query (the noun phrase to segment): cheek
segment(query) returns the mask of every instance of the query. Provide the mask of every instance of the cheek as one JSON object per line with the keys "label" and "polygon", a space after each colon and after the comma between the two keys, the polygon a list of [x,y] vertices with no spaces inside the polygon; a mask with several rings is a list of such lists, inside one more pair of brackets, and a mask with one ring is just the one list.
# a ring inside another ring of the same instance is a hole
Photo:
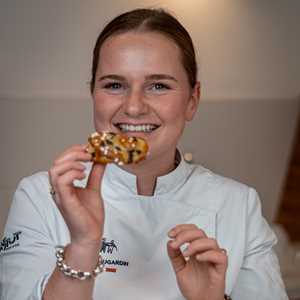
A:
{"label": "cheek", "polygon": [[107,115],[108,118],[111,111],[112,112],[115,108],[113,107],[117,105],[114,105],[115,101],[111,101],[113,100],[111,98],[99,93],[98,93],[94,95],[93,99],[94,113],[98,115],[103,116]]}
{"label": "cheek", "polygon": [[110,111],[110,107],[106,98],[105,97],[101,97],[97,94],[98,95],[94,95],[93,100],[93,106],[94,122],[98,130],[100,126],[103,127],[104,123],[111,118],[110,114],[111,115]]}
{"label": "cheek", "polygon": [[170,122],[174,122],[173,126],[174,125],[175,127],[178,122],[180,123],[185,119],[185,115],[186,107],[182,101],[174,101],[171,103],[161,111],[164,116],[165,116],[165,120]]}

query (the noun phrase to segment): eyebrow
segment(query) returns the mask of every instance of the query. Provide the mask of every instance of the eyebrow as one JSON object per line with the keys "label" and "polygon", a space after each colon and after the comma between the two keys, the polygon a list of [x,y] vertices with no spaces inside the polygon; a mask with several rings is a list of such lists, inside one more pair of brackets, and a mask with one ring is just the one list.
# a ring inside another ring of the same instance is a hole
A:
{"label": "eyebrow", "polygon": [[[177,82],[179,81],[174,77],[170,75],[164,74],[151,74],[153,75],[148,75],[144,78],[147,80],[171,80]],[[116,80],[121,81],[126,81],[126,78],[122,76],[114,74],[109,74],[107,75],[102,76],[96,81],[102,81],[106,79]]]}
{"label": "eyebrow", "polygon": [[177,82],[177,79],[174,77],[170,75],[164,74],[151,74],[153,75],[146,76],[146,80],[171,80]]}
{"label": "eyebrow", "polygon": [[107,75],[101,76],[101,77],[97,79],[97,81],[101,81],[107,79],[111,79],[121,81],[125,81],[125,78],[122,76],[113,74],[109,74]]}

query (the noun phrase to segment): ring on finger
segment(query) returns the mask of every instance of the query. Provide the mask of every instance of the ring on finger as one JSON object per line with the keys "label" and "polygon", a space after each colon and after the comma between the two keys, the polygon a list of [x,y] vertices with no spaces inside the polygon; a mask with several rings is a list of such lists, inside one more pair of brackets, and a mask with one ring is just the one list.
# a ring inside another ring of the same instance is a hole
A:
{"label": "ring on finger", "polygon": [[52,186],[50,186],[50,188],[49,192],[52,197],[54,197],[56,194],[56,192]]}
{"label": "ring on finger", "polygon": [[227,255],[227,250],[224,248],[220,248],[220,251],[226,255]]}

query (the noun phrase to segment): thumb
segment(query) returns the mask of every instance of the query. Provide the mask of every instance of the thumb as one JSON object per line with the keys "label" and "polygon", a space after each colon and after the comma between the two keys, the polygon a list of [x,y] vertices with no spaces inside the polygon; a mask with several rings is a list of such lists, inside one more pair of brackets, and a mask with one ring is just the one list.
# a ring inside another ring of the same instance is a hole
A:
{"label": "thumb", "polygon": [[180,249],[175,249],[171,246],[172,242],[170,239],[167,244],[167,249],[168,255],[170,259],[171,263],[176,274],[182,270],[185,267],[186,263],[184,256],[182,254]]}
{"label": "thumb", "polygon": [[89,189],[93,190],[98,191],[101,189],[101,185],[102,179],[105,169],[106,165],[104,164],[97,163],[93,163],[91,171],[89,175],[87,183],[86,188]]}

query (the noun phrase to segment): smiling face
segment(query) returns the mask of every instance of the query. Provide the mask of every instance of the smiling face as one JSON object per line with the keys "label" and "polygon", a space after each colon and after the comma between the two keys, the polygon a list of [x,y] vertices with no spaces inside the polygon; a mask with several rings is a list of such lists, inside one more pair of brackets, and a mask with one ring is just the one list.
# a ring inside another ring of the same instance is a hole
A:
{"label": "smiling face", "polygon": [[95,127],[97,131],[109,131],[146,138],[150,151],[147,161],[157,160],[166,164],[171,163],[174,159],[176,147],[186,122],[192,119],[197,109],[199,94],[199,83],[191,90],[186,72],[181,62],[181,54],[179,49],[173,41],[158,33],[152,32],[127,32],[108,38],[101,47],[93,94]]}

